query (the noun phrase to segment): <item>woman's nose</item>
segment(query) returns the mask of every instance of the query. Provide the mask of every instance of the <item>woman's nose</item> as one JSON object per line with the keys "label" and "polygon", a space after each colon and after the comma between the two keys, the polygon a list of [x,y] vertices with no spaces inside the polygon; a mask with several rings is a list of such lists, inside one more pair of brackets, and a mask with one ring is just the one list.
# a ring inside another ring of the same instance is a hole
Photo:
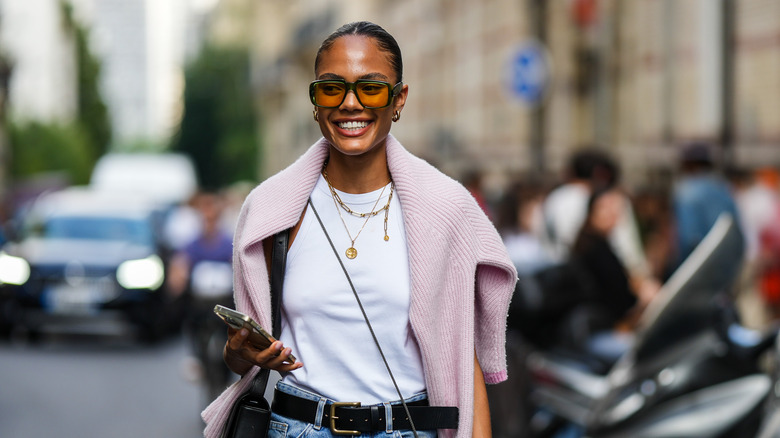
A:
{"label": "woman's nose", "polygon": [[362,104],[359,101],[356,94],[353,90],[347,90],[345,98],[340,108],[344,110],[362,110],[363,108]]}

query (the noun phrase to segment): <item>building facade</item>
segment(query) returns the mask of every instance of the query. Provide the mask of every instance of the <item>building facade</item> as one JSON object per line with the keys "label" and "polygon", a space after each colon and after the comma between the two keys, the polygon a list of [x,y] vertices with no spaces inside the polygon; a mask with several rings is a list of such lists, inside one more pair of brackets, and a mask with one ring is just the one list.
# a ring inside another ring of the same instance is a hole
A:
{"label": "building facade", "polygon": [[[344,22],[365,19],[379,23],[397,38],[404,54],[404,81],[411,87],[408,103],[392,132],[410,149],[457,178],[472,169],[484,172],[488,189],[498,190],[511,176],[521,173],[557,174],[573,149],[589,145],[604,148],[618,159],[629,188],[673,175],[678,146],[692,140],[705,140],[719,146],[724,164],[745,166],[780,165],[778,106],[773,103],[780,93],[780,0],[491,0],[367,1],[346,9],[341,2],[322,0],[312,2],[264,2],[256,4],[253,44],[257,98],[266,157],[261,174],[266,176],[287,165],[319,136],[305,88],[313,78],[313,59],[320,41]],[[546,48],[549,65],[546,91],[539,106],[523,103],[511,88],[513,55],[529,41],[538,41]]]}
{"label": "building facade", "polygon": [[90,28],[92,48],[102,62],[101,81],[101,90],[111,113],[114,147],[121,147],[129,143],[144,141],[159,144],[165,144],[179,121],[181,107],[180,103],[183,89],[183,69],[187,48],[188,26],[191,14],[188,0],[73,0],[79,17]]}
{"label": "building facade", "polygon": [[59,2],[48,0],[0,0],[0,46],[13,69],[8,86],[7,106],[11,117],[24,121],[35,120],[45,122],[68,122],[75,117],[77,109],[77,80],[75,43],[70,32],[63,23],[63,11]]}

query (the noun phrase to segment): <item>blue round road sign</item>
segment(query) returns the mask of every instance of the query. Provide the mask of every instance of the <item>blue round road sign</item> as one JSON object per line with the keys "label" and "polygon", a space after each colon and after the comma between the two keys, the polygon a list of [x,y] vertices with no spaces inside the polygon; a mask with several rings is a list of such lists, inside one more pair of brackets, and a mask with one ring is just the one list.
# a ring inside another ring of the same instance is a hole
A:
{"label": "blue round road sign", "polygon": [[531,105],[535,105],[539,103],[545,94],[549,80],[549,66],[547,54],[543,46],[535,42],[530,42],[522,45],[516,52],[514,52],[510,61],[510,87],[514,93],[525,103]]}

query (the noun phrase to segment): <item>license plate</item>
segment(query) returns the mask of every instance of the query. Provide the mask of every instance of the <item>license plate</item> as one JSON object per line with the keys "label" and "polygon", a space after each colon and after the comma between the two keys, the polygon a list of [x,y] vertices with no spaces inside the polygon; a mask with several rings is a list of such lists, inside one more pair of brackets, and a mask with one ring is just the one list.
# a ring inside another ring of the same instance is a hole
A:
{"label": "license plate", "polygon": [[87,313],[93,313],[99,305],[107,301],[108,297],[106,291],[92,285],[70,286],[72,285],[59,285],[49,288],[44,296],[44,306],[50,311],[54,313],[80,314]]}

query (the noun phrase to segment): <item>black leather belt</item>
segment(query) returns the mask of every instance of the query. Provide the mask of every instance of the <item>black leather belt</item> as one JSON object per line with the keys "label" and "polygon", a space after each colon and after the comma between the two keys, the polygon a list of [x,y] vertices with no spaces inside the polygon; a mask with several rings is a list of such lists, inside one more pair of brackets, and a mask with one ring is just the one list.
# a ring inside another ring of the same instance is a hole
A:
{"label": "black leather belt", "polygon": [[[327,404],[324,410],[321,424],[329,428],[334,434],[345,435],[355,435],[363,432],[380,431],[386,431],[385,407],[381,405],[377,406],[360,406],[360,403],[338,402]],[[408,402],[407,406],[416,430],[451,429],[456,429],[458,425],[458,407],[447,407],[429,406],[427,400]],[[308,423],[315,424],[319,402],[302,398],[276,390],[272,405],[272,411],[277,414]],[[402,405],[392,405],[392,430],[411,430],[411,424]]]}

